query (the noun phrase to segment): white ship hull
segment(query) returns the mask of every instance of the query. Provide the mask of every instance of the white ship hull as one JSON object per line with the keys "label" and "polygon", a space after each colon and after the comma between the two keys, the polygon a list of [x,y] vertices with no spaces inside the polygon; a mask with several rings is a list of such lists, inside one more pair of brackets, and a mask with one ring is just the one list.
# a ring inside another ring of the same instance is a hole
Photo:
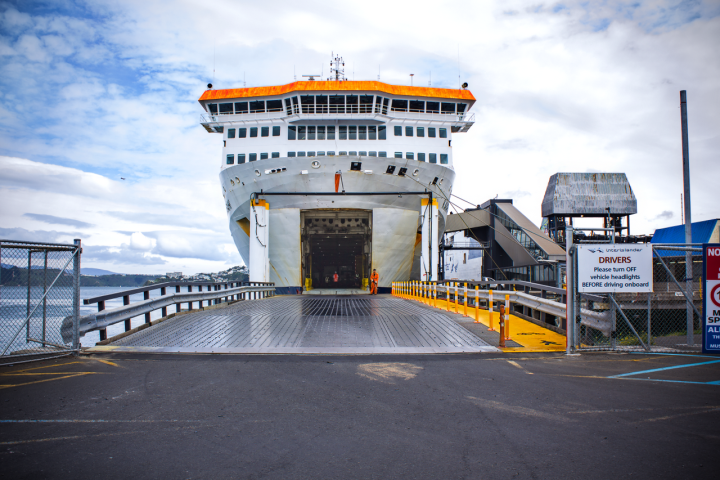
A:
{"label": "white ship hull", "polygon": [[[226,167],[221,171],[220,178],[227,207],[230,231],[240,254],[246,265],[250,265],[250,201],[252,193],[298,192],[298,196],[259,196],[269,203],[269,236],[268,243],[270,279],[281,291],[293,293],[307,285],[306,279],[311,275],[308,261],[303,260],[307,247],[303,245],[303,235],[308,234],[300,220],[319,212],[365,212],[369,219],[368,262],[366,274],[376,268],[379,274],[379,286],[384,289],[396,281],[420,280],[420,249],[419,230],[422,219],[421,199],[428,197],[417,195],[377,195],[317,196],[312,192],[335,192],[335,172],[342,171],[340,191],[353,192],[407,192],[430,191],[438,204],[438,229],[434,234],[440,239],[445,227],[445,218],[455,174],[451,168],[441,165],[395,158],[338,156],[276,158]],[[319,273],[315,267],[316,283],[327,277],[327,272]],[[361,171],[351,171],[351,162],[361,162]],[[396,167],[393,174],[385,173],[390,164]],[[400,168],[408,168],[405,176],[398,175]]]}

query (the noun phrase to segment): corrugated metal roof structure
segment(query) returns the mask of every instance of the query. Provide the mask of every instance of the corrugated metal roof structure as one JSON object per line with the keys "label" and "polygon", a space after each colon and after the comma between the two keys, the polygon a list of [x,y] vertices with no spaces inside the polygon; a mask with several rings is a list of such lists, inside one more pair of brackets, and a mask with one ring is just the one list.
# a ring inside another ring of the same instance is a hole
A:
{"label": "corrugated metal roof structure", "polygon": [[625,173],[557,173],[550,177],[542,205],[542,216],[546,217],[554,215],[566,216],[585,215],[608,215],[606,208],[610,208],[610,215],[629,215],[637,213],[637,201]]}
{"label": "corrugated metal roof structure", "polygon": [[198,101],[217,99],[224,99],[281,95],[292,92],[314,91],[376,91],[394,95],[417,97],[445,98],[452,99],[477,100],[469,90],[459,89],[449,89],[426,87],[420,87],[388,84],[376,81],[298,81],[289,84],[273,86],[211,90],[206,90]]}
{"label": "corrugated metal roof structure", "polygon": [[[705,221],[692,223],[692,243],[720,243],[720,219],[713,219]],[[656,229],[652,238],[651,243],[656,244],[681,244],[685,243],[685,234],[684,225],[678,225],[661,229]],[[684,252],[672,251],[666,251],[655,251],[662,256],[683,256]]]}

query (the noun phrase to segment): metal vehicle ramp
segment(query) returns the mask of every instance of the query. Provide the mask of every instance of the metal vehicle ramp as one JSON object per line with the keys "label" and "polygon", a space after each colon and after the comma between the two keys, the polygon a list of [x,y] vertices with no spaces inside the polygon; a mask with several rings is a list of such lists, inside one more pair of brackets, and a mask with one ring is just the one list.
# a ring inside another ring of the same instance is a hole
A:
{"label": "metal vehicle ramp", "polygon": [[174,317],[105,345],[91,348],[90,352],[227,353],[365,354],[499,352],[443,313],[431,310],[407,300],[383,296],[343,296],[331,297],[309,296],[285,296],[260,300],[242,301],[223,308],[193,312]]}

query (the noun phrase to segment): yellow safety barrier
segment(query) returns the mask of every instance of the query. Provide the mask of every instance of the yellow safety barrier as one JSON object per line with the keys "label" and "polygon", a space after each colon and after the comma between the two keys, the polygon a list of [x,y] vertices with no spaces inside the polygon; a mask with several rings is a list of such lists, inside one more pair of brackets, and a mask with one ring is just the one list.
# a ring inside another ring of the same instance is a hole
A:
{"label": "yellow safety barrier", "polygon": [[499,307],[500,314],[499,325],[500,334],[499,345],[500,348],[506,348],[505,339],[506,341],[505,334],[505,307],[501,304]]}
{"label": "yellow safety barrier", "polygon": [[437,308],[437,282],[433,282],[433,297],[434,307]]}
{"label": "yellow safety barrier", "polygon": [[511,340],[510,333],[510,304],[509,295],[506,294],[505,299],[505,310],[506,314],[505,323],[505,339],[507,340]]}
{"label": "yellow safety barrier", "polygon": [[474,299],[475,307],[475,315],[474,317],[475,323],[480,323],[479,316],[479,296],[478,298],[479,292],[479,288],[476,284],[475,289],[475,301]]}
{"label": "yellow safety barrier", "polygon": [[467,286],[467,283],[465,281],[464,286],[464,307],[463,316],[466,317],[468,316],[468,311],[467,307],[468,303]]}
{"label": "yellow safety barrier", "polygon": [[446,311],[450,311],[450,283],[446,283],[445,286],[445,293],[446,297],[445,302]]}
{"label": "yellow safety barrier", "polygon": [[459,308],[459,283],[457,282],[453,282],[454,288],[454,313],[458,314]]}
{"label": "yellow safety barrier", "polygon": [[489,290],[488,310],[489,314],[489,331],[495,331],[493,327],[493,319],[494,315],[493,308],[493,291]]}

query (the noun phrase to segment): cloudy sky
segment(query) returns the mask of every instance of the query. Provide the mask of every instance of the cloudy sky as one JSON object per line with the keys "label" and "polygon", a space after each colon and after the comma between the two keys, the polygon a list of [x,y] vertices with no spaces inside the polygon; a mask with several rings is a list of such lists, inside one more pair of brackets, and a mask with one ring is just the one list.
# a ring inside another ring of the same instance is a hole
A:
{"label": "cloudy sky", "polygon": [[64,242],[81,237],[86,247],[82,265],[127,273],[147,273],[215,271],[242,263],[230,238],[218,177],[221,149],[221,136],[208,134],[198,123],[201,110],[197,100],[210,80],[219,88],[268,85],[292,82],[294,76],[326,70],[332,50],[345,58],[348,77],[406,84],[413,72],[415,85],[457,87],[459,75],[478,99],[474,109],[476,125],[453,141],[458,179],[454,193],[477,204],[494,196],[514,198],[516,205],[539,225],[540,205],[549,176],[559,171],[626,172],[638,198],[639,212],[632,220],[633,233],[652,233],[654,229],[680,223],[680,195],[682,191],[679,90],[688,90],[693,220],[720,218],[717,181],[720,176],[720,1],[441,1],[250,1],[56,0],[48,2],[27,0],[0,4],[0,238]]}

